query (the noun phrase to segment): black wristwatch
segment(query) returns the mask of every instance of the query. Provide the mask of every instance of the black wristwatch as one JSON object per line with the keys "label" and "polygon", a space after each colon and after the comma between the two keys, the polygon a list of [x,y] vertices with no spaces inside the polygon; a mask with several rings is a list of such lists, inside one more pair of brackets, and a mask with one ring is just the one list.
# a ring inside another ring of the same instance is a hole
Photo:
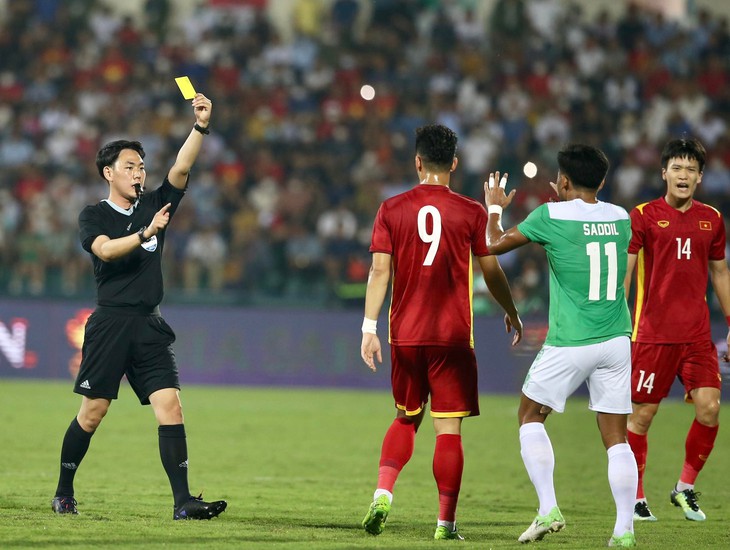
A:
{"label": "black wristwatch", "polygon": [[144,232],[147,228],[147,226],[142,226],[136,233],[140,241],[140,245],[150,241],[152,237],[148,238],[144,238]]}
{"label": "black wristwatch", "polygon": [[198,132],[204,135],[206,135],[210,134],[210,131],[208,127],[203,127],[196,123],[194,125],[194,129]]}

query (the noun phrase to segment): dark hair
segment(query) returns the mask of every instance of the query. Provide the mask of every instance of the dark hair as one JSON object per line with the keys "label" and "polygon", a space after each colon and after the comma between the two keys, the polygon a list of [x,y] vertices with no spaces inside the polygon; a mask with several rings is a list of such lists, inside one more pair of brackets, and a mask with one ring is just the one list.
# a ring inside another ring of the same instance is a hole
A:
{"label": "dark hair", "polygon": [[96,158],[96,165],[99,173],[102,178],[105,179],[103,172],[104,167],[113,165],[118,158],[122,150],[127,149],[131,149],[137,152],[142,159],[146,156],[140,141],[117,140],[105,144],[98,152]]}
{"label": "dark hair", "polygon": [[568,144],[558,152],[557,159],[560,171],[576,186],[591,189],[598,189],[605,178],[609,167],[609,161],[604,152],[593,146],[582,144]]}
{"label": "dark hair", "polygon": [[706,150],[700,141],[695,138],[687,139],[675,139],[670,141],[665,145],[661,155],[661,164],[662,168],[666,169],[668,165],[669,160],[673,158],[686,158],[690,160],[696,160],[699,165],[699,171],[703,173],[706,157]]}
{"label": "dark hair", "polygon": [[447,127],[442,125],[427,125],[416,129],[415,153],[420,156],[426,169],[443,172],[450,170],[455,156],[457,143],[458,139],[455,133]]}

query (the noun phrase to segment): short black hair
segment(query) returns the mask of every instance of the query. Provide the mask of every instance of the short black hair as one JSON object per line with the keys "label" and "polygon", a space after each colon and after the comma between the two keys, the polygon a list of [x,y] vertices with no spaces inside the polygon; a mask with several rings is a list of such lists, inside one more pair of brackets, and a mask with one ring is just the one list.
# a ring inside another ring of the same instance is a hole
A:
{"label": "short black hair", "polygon": [[425,168],[441,172],[446,172],[450,170],[456,153],[456,148],[458,139],[454,131],[445,126],[433,124],[420,127],[416,130],[415,151],[417,155],[421,157]]}
{"label": "short black hair", "polygon": [[137,152],[141,158],[145,157],[144,149],[139,141],[117,140],[105,144],[98,152],[96,158],[96,166],[101,177],[106,180],[103,173],[104,167],[112,165],[118,158],[122,150],[127,149],[131,149]]}
{"label": "short black hair", "polygon": [[669,161],[673,158],[686,158],[690,160],[696,160],[699,165],[699,171],[703,173],[706,159],[706,150],[700,141],[695,138],[682,138],[671,140],[666,143],[661,154],[661,164],[662,168],[666,169]]}
{"label": "short black hair", "polygon": [[593,146],[582,144],[568,144],[558,152],[557,159],[560,171],[576,186],[591,189],[598,189],[605,178],[609,168],[609,161],[604,152]]}

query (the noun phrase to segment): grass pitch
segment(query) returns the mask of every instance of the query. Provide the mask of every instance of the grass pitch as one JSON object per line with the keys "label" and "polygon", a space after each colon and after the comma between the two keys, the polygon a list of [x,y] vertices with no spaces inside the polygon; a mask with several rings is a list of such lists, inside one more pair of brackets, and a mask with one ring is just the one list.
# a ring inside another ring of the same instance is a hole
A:
{"label": "grass pitch", "polygon": [[[482,396],[482,416],[464,421],[465,468],[457,520],[466,542],[432,541],[438,505],[431,467],[434,440],[432,426],[425,420],[417,438],[415,454],[396,484],[394,505],[384,533],[375,538],[359,527],[374,490],[381,440],[394,414],[389,393],[331,390],[202,387],[188,385],[182,393],[188,438],[191,489],[209,499],[228,499],[228,510],[213,521],[173,522],[170,490],[158,456],[156,427],[151,408],[140,406],[130,389],[125,386],[93,440],[75,481],[79,516],[54,516],[49,505],[57,482],[60,441],[81,400],[71,392],[71,383],[0,380],[0,548],[238,548],[415,549],[458,545],[468,548],[518,548],[517,538],[534,517],[538,502],[520,459],[516,418],[517,396]],[[729,433],[721,428],[713,454],[697,485],[708,520],[702,523],[686,522],[680,510],[669,503],[669,494],[682,466],[685,434],[691,421],[692,408],[677,401],[664,402],[650,434],[649,465],[645,484],[650,505],[659,522],[635,526],[640,548],[730,549],[730,482],[727,475],[730,454]],[[585,397],[570,401],[566,414],[552,416],[546,425],[556,451],[556,491],[568,527],[538,543],[543,550],[605,548],[613,526],[614,508],[606,476],[606,459],[592,413],[588,411]]]}

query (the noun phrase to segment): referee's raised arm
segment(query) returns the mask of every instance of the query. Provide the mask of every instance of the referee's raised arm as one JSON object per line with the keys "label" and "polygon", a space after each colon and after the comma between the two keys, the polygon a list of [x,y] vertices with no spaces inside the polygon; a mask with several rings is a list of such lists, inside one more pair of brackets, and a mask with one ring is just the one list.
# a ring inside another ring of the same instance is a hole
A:
{"label": "referee's raised arm", "polygon": [[175,187],[182,190],[186,187],[189,173],[201,149],[204,136],[210,133],[208,129],[212,108],[212,101],[199,92],[192,101],[196,121],[188,137],[179,151],[175,162],[168,172],[168,181]]}

